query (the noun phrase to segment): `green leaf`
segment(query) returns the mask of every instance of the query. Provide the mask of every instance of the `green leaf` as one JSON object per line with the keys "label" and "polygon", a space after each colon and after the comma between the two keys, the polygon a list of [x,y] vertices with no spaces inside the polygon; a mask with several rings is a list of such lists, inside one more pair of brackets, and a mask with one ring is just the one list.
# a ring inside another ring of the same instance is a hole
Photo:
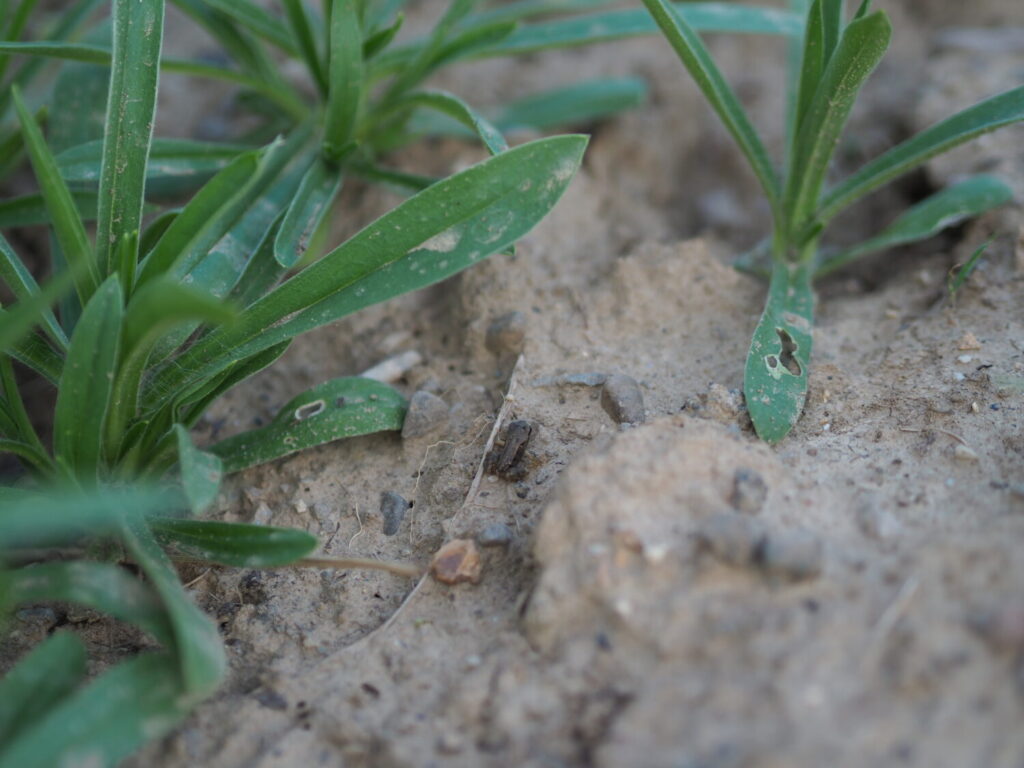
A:
{"label": "green leaf", "polygon": [[314,388],[288,402],[268,426],[232,437],[215,444],[210,450],[222,458],[226,474],[280,458],[301,450],[341,439],[385,431],[401,430],[406,408],[405,399],[389,386],[372,380],[357,377],[335,379]]}
{"label": "green leaf", "polygon": [[[43,450],[31,444],[25,442],[0,438],[0,453],[9,453],[15,455],[28,466],[34,468],[46,476],[53,473],[53,465],[49,458]],[[5,432],[11,429],[11,425],[7,425]]]}
{"label": "green leaf", "polygon": [[273,44],[292,56],[298,56],[298,51],[294,39],[285,26],[280,20],[250,0],[205,0],[206,4],[222,12],[256,35]]}
{"label": "green leaf", "polygon": [[966,282],[977,266],[981,257],[992,243],[992,238],[983,243],[974,250],[964,265],[955,265],[950,271],[947,278],[947,289],[951,300],[955,301],[956,295],[959,290]]}
{"label": "green leaf", "polygon": [[780,183],[775,169],[760,139],[731,88],[727,83],[694,29],[686,20],[682,11],[677,11],[665,0],[644,0],[645,5],[683,63],[742,151],[760,183],[778,222],[780,211]]}
{"label": "green leaf", "polygon": [[113,667],[48,711],[45,717],[0,748],[0,768],[24,768],[28,766],[66,766],[87,764],[92,768],[112,768],[142,745],[169,732],[198,701],[199,697],[182,690],[175,658],[166,653],[142,655]]}
{"label": "green leaf", "polygon": [[336,168],[332,168],[318,157],[306,172],[277,232],[273,248],[275,260],[283,267],[291,269],[305,252],[311,238],[323,221],[342,187],[342,176]]}
{"label": "green leaf", "polygon": [[363,57],[364,61],[368,61],[385,49],[392,43],[400,30],[404,22],[404,14],[399,13],[390,25],[370,35],[365,41],[363,45]]}
{"label": "green leaf", "polygon": [[[33,194],[7,199],[0,203],[0,228],[9,228],[53,224],[42,194]],[[98,196],[96,192],[72,190],[71,195],[79,215],[83,221],[95,220],[98,206]]]}
{"label": "green leaf", "polygon": [[356,0],[331,0],[331,10],[329,26],[329,54],[328,93],[324,134],[324,149],[329,158],[337,160],[353,137],[362,101],[365,76],[362,49],[363,42]]}
{"label": "green leaf", "polygon": [[804,36],[804,42],[800,64],[799,76],[794,107],[793,130],[790,136],[789,156],[794,157],[799,149],[795,143],[806,114],[809,110],[829,58],[825,53],[825,31],[822,8],[822,0],[814,0],[809,9]]}
{"label": "green leaf", "polygon": [[96,240],[96,264],[102,277],[112,271],[112,252],[126,235],[140,231],[146,179],[146,171],[154,122],[163,32],[164,0],[113,0],[113,55],[99,186],[99,203]]}
{"label": "green leaf", "polygon": [[463,22],[465,26],[475,26],[496,21],[521,21],[526,19],[549,15],[566,14],[576,11],[590,10],[611,4],[614,0],[517,0],[478,12],[467,18]]}
{"label": "green leaf", "polygon": [[219,329],[198,342],[152,379],[148,401],[224,369],[230,363],[374,303],[437,282],[506,247],[530,230],[555,205],[579,166],[587,137],[561,136],[528,143],[495,156],[420,192],[245,310],[230,328]]}
{"label": "green leaf", "polygon": [[110,65],[111,53],[109,49],[97,45],[82,43],[50,42],[2,42],[0,46],[0,53],[44,57],[95,64]]}
{"label": "green leaf", "polygon": [[985,100],[934,125],[884,153],[864,166],[825,195],[816,219],[823,224],[855,201],[892,180],[914,169],[932,158],[981,135],[1024,119],[1024,85]]}
{"label": "green leaf", "polygon": [[225,654],[214,622],[202,613],[186,594],[170,561],[159,545],[144,520],[136,516],[127,516],[122,519],[121,537],[126,547],[145,574],[163,602],[173,628],[177,657],[186,693],[204,698],[216,689],[226,670]]}
{"label": "green leaf", "polygon": [[[152,143],[146,173],[147,183],[168,179],[181,180],[205,179],[222,169],[240,154],[253,149],[246,145],[204,142],[180,139],[167,139],[155,138]],[[93,183],[99,181],[103,141],[95,141],[78,145],[59,154],[56,158],[62,177],[68,182]]]}
{"label": "green leaf", "polygon": [[169,546],[183,555],[228,566],[243,568],[265,568],[286,565],[309,555],[319,545],[316,537],[302,530],[258,525],[165,518],[151,518],[150,525],[158,539],[164,546]]}
{"label": "green leaf", "polygon": [[123,296],[117,276],[110,276],[87,303],[72,337],[58,392],[54,415],[54,452],[59,462],[74,472],[75,476],[87,482],[95,477],[100,464],[103,434],[121,347]]}
{"label": "green leaf", "polygon": [[283,0],[284,9],[294,38],[298,43],[299,52],[309,71],[313,81],[324,96],[327,92],[327,82],[320,59],[312,29],[312,23],[307,10],[302,0]]}
{"label": "green leaf", "polygon": [[[19,300],[25,301],[41,294],[38,284],[4,237],[0,234],[0,277]],[[51,300],[45,300],[48,305],[40,310],[43,327],[58,349],[66,351],[68,343],[67,337],[49,308]],[[3,205],[0,205],[0,219],[2,219]]]}
{"label": "green leaf", "polygon": [[845,29],[837,49],[825,69],[799,129],[787,179],[784,203],[787,219],[795,233],[815,215],[827,169],[860,89],[883,57],[891,38],[891,25],[886,15],[879,11],[854,21]]}
{"label": "green leaf", "polygon": [[149,253],[180,213],[180,209],[166,210],[152,219],[140,237],[139,248],[139,255],[143,256]]}
{"label": "green leaf", "polygon": [[456,121],[477,135],[491,154],[495,155],[508,149],[508,145],[501,133],[493,124],[460,99],[452,94],[442,91],[420,91],[405,95],[395,102],[395,108],[400,109],[408,107],[425,107],[439,112]]}
{"label": "green leaf", "polygon": [[[74,634],[61,631],[49,637],[18,662],[16,666],[0,680],[0,745],[11,743],[69,695],[86,676],[86,655],[84,645]],[[11,577],[0,574],[0,583],[6,582]],[[0,758],[4,750],[0,746]]]}
{"label": "green leaf", "polygon": [[56,163],[45,142],[38,126],[27,110],[16,87],[11,92],[33,168],[52,220],[57,240],[73,274],[80,301],[84,305],[99,285],[99,273],[92,256],[92,249],[71,194],[59,173]]}
{"label": "green leaf", "polygon": [[814,277],[826,275],[863,256],[889,248],[925,239],[933,236],[942,230],[1013,200],[1013,192],[1000,178],[987,175],[978,175],[967,179],[938,192],[908,209],[878,235],[857,245],[821,259]]}
{"label": "green leaf", "polygon": [[[30,368],[54,386],[58,383],[63,367],[63,359],[45,342],[35,335],[28,335],[39,314],[39,307],[50,303],[33,297],[32,302],[41,302],[35,307],[21,306],[9,313],[0,311],[0,348],[14,359]],[[56,297],[70,292],[71,284],[69,280],[65,280],[63,284],[57,282],[54,287],[61,287]],[[42,293],[46,294],[49,286],[44,286]],[[58,279],[68,278],[67,272]]]}
{"label": "green leaf", "polygon": [[744,390],[748,410],[758,436],[774,445],[786,436],[799,418],[806,398],[809,364],[811,354],[814,299],[811,283],[811,267],[807,264],[776,263],[773,270],[765,309],[755,331],[745,367]]}
{"label": "green leaf", "polygon": [[193,514],[198,515],[206,511],[215,500],[220,488],[223,472],[222,462],[216,455],[197,449],[192,442],[187,429],[177,423],[174,428],[177,438],[179,463],[183,488]]}
{"label": "green leaf", "polygon": [[105,613],[116,619],[133,624],[147,632],[164,645],[173,646],[174,641],[172,629],[159,596],[148,586],[122,567],[113,564],[79,560],[34,564],[11,572],[7,577],[11,598],[15,604],[28,604],[45,602],[58,602],[73,603]]}

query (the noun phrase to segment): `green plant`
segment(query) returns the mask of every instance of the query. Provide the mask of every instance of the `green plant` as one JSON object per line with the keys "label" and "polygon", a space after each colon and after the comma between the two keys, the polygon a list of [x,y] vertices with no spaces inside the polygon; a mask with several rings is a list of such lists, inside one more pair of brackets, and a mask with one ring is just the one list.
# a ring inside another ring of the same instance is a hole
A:
{"label": "green plant", "polygon": [[[0,683],[0,767],[78,762],[107,766],[167,729],[219,684],[226,662],[215,625],[194,606],[178,580],[172,557],[258,569],[306,558],[318,542],[303,531],[190,519],[210,506],[225,474],[339,438],[401,428],[406,402],[390,387],[362,378],[333,379],[291,400],[269,425],[199,450],[188,433],[214,399],[278,359],[295,336],[378,302],[437,282],[496,252],[508,249],[551,209],[574,176],[587,139],[563,135],[509,148],[500,130],[594,119],[637,102],[644,89],[637,81],[586,82],[497,108],[491,121],[450,93],[423,89],[420,84],[443,65],[478,56],[497,56],[653,32],[655,27],[641,10],[591,13],[602,0],[529,0],[474,13],[474,1],[453,0],[435,29],[423,39],[393,46],[403,3],[390,0],[326,0],[319,16],[301,0],[286,0],[284,24],[248,0],[175,0],[230,54],[231,68],[162,56],[164,0],[112,0],[112,21],[87,26],[98,0],[79,0],[40,41],[16,41],[35,2],[23,0],[0,45],[0,76],[13,53],[64,60],[52,88],[36,81],[38,59],[14,72],[0,102],[0,115],[13,111],[17,121],[0,142],[0,170],[28,155],[40,188],[37,194],[0,203],[0,225],[46,224],[51,234],[52,278],[41,287],[6,239],[0,237],[0,276],[18,302],[0,310],[0,451],[16,455],[26,470],[14,485],[0,486],[0,617],[19,604],[50,600],[77,602],[138,626],[161,646],[86,680],[82,643],[58,633],[27,656]],[[225,79],[242,88],[240,100],[263,119],[251,133],[217,144],[152,137],[159,72]],[[382,165],[385,153],[421,135],[460,132],[478,136],[492,157],[446,179],[427,178]],[[342,244],[324,249],[325,223],[344,181],[355,176],[396,185],[416,194]],[[755,32],[791,32],[792,14],[695,3],[685,12],[701,28]],[[57,387],[52,447],[38,434],[21,399],[14,360]],[[267,46],[304,61],[317,97],[308,100],[282,77]],[[566,11],[577,16],[530,24],[519,23]],[[124,558],[136,563],[143,579],[122,566]],[[160,204],[190,194],[180,209]],[[51,560],[53,547],[71,559]],[[95,240],[85,226],[95,220]]]}
{"label": "green plant", "polygon": [[935,156],[987,132],[1024,119],[1024,86],[994,96],[937,124],[883,153],[841,182],[825,190],[826,172],[858,93],[883,56],[890,41],[891,25],[884,11],[870,12],[869,0],[865,0],[847,24],[842,0],[815,0],[810,3],[790,80],[788,147],[783,174],[778,171],[736,97],[690,23],[666,0],[644,0],[646,7],[750,164],[770,205],[774,224],[771,239],[739,265],[752,271],[770,274],[766,307],[754,333],[745,368],[744,387],[748,409],[758,436],[772,444],[787,436],[801,414],[806,399],[815,301],[811,281],[865,255],[896,245],[927,238],[950,225],[1009,201],[1012,193],[1002,181],[990,176],[976,176],[940,191],[906,211],[878,235],[858,245],[837,251],[819,248],[823,231],[835,216],[856,201]]}

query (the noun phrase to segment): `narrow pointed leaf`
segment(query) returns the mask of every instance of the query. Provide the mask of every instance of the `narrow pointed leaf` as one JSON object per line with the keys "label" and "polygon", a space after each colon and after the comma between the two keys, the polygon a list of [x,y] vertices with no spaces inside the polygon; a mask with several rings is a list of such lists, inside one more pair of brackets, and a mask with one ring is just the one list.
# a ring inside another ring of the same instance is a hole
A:
{"label": "narrow pointed leaf", "polygon": [[[793,130],[790,139],[791,143],[796,141],[801,125],[810,107],[819,84],[828,59],[825,54],[825,39],[824,22],[822,16],[822,0],[814,0],[808,13],[804,39],[796,97]],[[794,156],[798,150],[794,143],[790,148],[790,156]]]}
{"label": "narrow pointed leaf", "polygon": [[302,0],[283,0],[283,5],[294,40],[298,43],[299,52],[309,71],[314,82],[322,94],[327,94],[327,80],[320,59],[312,29],[313,25],[309,13]]}
{"label": "narrow pointed leaf", "polygon": [[564,126],[587,124],[640,105],[646,100],[648,90],[646,81],[636,78],[594,80],[577,83],[570,86],[534,94],[505,105],[493,118],[495,125],[506,132],[524,129],[543,130]]}
{"label": "narrow pointed leaf", "polygon": [[[11,744],[19,734],[27,730],[63,700],[84,680],[86,672],[86,655],[84,645],[74,634],[62,631],[50,636],[19,661],[16,666],[0,680],[0,744]],[[11,576],[0,574],[0,585],[7,586]],[[0,757],[4,750],[0,746]]]}
{"label": "narrow pointed leaf", "polygon": [[329,49],[328,92],[324,133],[324,149],[329,158],[337,159],[353,137],[363,97],[364,79],[364,67],[362,49],[363,42],[358,9],[356,0],[332,0],[329,28]]}
{"label": "narrow pointed leaf", "polygon": [[888,47],[891,34],[891,24],[884,12],[876,12],[848,25],[834,54],[824,70],[812,101],[801,123],[787,181],[784,203],[788,221],[800,228],[815,214],[827,169],[860,89],[877,66]]}
{"label": "narrow pointed leaf", "polygon": [[492,123],[460,99],[452,94],[442,91],[420,91],[406,95],[396,103],[396,108],[411,107],[424,107],[438,112],[454,120],[473,133],[477,135],[492,155],[508,150],[508,145],[501,133]]}
{"label": "narrow pointed leaf", "polygon": [[731,88],[727,83],[694,29],[685,19],[683,13],[675,10],[667,0],[644,0],[645,5],[683,63],[742,151],[759,181],[774,212],[778,213],[780,198],[780,183],[774,167],[760,139]]}
{"label": "narrow pointed leaf", "polygon": [[216,455],[197,449],[193,444],[187,430],[179,424],[174,426],[178,442],[179,463],[183,488],[193,514],[198,515],[206,511],[214,501],[219,491],[223,473],[222,461]]}
{"label": "narrow pointed leaf", "polygon": [[758,436],[774,445],[786,436],[799,418],[806,400],[809,361],[811,356],[814,302],[809,265],[789,265],[779,263],[773,270],[766,307],[755,331],[745,367],[744,390],[748,410]]}
{"label": "narrow pointed leaf", "polygon": [[889,150],[870,162],[827,193],[824,197],[817,218],[822,224],[855,201],[896,178],[918,167],[932,158],[979,136],[1005,126],[1024,120],[1024,85],[985,100],[928,128]]}
{"label": "narrow pointed leaf", "polygon": [[225,472],[231,473],[286,456],[303,449],[350,437],[401,429],[406,410],[406,400],[389,386],[369,379],[355,377],[337,379],[324,383],[289,401],[267,427],[243,433],[215,444],[210,450],[223,459]]}
{"label": "narrow pointed leaf", "polygon": [[161,653],[142,655],[111,668],[53,708],[31,728],[21,732],[0,750],[0,768],[23,768],[29,766],[81,765],[85,759],[90,768],[113,768],[143,744],[169,732],[198,701],[198,697],[183,691],[174,656]]}
{"label": "narrow pointed leaf", "polygon": [[293,36],[282,21],[251,0],[205,0],[206,4],[222,12],[259,37],[275,45],[292,56],[298,55],[298,50]]}
{"label": "narrow pointed leaf", "polygon": [[165,518],[151,518],[150,525],[159,542],[186,556],[237,568],[267,568],[286,565],[307,556],[316,549],[318,542],[316,537],[302,530],[259,525]]}
{"label": "narrow pointed leaf", "polygon": [[[147,183],[168,179],[180,180],[205,179],[222,169],[242,152],[251,151],[252,147],[244,145],[157,138],[152,141],[146,173]],[[59,154],[56,158],[61,174],[66,181],[82,183],[99,182],[103,142],[95,141],[78,145]]]}
{"label": "narrow pointed leaf", "polygon": [[137,233],[141,228],[147,166],[153,130],[163,34],[164,0],[113,0],[113,45],[111,73],[99,185],[99,204],[96,239],[96,261],[101,277],[111,272],[112,251],[126,234]]}
{"label": "narrow pointed leaf", "polygon": [[121,327],[123,312],[123,296],[116,276],[111,276],[100,288],[85,308],[73,335],[59,386],[54,418],[54,451],[57,458],[84,479],[95,475],[99,466],[104,427],[110,401],[114,375],[117,369],[121,346]]}
{"label": "narrow pointed leaf", "polygon": [[[0,234],[0,277],[19,300],[24,301],[40,295],[40,287],[4,237]],[[66,350],[68,342],[67,337],[49,308],[53,298],[43,299],[47,305],[41,309],[41,321],[46,332],[59,349]],[[2,205],[0,205],[0,221],[2,218]]]}
{"label": "narrow pointed leaf", "polygon": [[223,369],[237,359],[248,356],[363,307],[439,281],[508,246],[531,229],[552,208],[567,187],[581,161],[587,138],[569,135],[528,143],[493,157],[420,192],[245,310],[231,329],[221,329],[202,339],[155,377],[149,390],[151,399]]}
{"label": "narrow pointed leaf", "polygon": [[282,267],[291,268],[305,252],[313,235],[321,224],[341,189],[342,177],[337,168],[333,168],[318,157],[307,170],[277,232],[274,242],[274,257]]}
{"label": "narrow pointed leaf", "polygon": [[93,259],[91,247],[72,195],[60,175],[55,161],[43,138],[42,133],[23,103],[18,90],[13,88],[12,96],[31,161],[41,192],[49,210],[57,240],[73,274],[80,301],[84,304],[96,289],[99,283],[99,272]]}
{"label": "narrow pointed leaf", "polygon": [[1001,180],[995,176],[979,175],[960,182],[936,193],[908,209],[878,235],[851,248],[846,249],[823,259],[817,269],[816,277],[825,275],[861,257],[889,248],[929,238],[949,227],[1009,202],[1013,199],[1013,191]]}

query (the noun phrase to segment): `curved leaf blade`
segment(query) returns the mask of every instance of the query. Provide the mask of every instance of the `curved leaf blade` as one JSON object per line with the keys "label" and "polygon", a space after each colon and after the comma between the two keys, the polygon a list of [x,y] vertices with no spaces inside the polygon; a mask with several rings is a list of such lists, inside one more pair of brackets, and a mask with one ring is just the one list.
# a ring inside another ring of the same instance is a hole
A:
{"label": "curved leaf blade", "polygon": [[183,489],[193,514],[198,515],[207,510],[215,500],[219,491],[223,474],[223,466],[220,458],[213,454],[198,449],[194,446],[187,430],[180,423],[174,426],[178,444],[178,455]]}
{"label": "curved leaf blade", "polygon": [[307,556],[316,549],[318,542],[316,537],[302,530],[259,525],[165,518],[152,518],[149,523],[158,540],[165,546],[170,546],[183,555],[232,567],[247,568],[268,568],[286,565]]}
{"label": "curved leaf blade", "polygon": [[275,237],[273,249],[275,259],[279,265],[285,268],[292,268],[305,252],[311,239],[328,213],[342,186],[342,176],[338,169],[329,167],[323,160],[317,158],[306,172],[289,206]]}
{"label": "curved leaf blade", "polygon": [[345,438],[401,429],[406,409],[406,400],[391,387],[369,379],[352,377],[337,379],[324,383],[289,401],[268,426],[226,439],[211,447],[209,451],[222,458],[226,474],[287,456],[301,450]]}
{"label": "curved leaf blade", "polygon": [[459,98],[445,91],[420,91],[408,94],[396,102],[396,108],[407,107],[424,107],[438,112],[454,120],[473,133],[477,135],[491,154],[495,155],[508,149],[508,143],[497,128],[488,120]]}

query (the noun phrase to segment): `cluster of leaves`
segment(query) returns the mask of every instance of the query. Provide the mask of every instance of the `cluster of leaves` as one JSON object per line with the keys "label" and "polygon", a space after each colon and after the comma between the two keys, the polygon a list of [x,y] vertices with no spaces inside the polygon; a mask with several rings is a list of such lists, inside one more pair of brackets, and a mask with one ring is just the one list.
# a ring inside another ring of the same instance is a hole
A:
{"label": "cluster of leaves", "polygon": [[898,245],[925,239],[949,226],[1009,201],[1012,195],[1004,181],[985,175],[970,177],[940,191],[903,212],[879,234],[855,246],[835,251],[819,247],[823,231],[836,215],[872,191],[917,168],[930,159],[980,135],[1024,119],[1024,86],[989,98],[930,127],[875,158],[847,178],[825,190],[825,181],[832,157],[861,88],[881,60],[890,42],[891,24],[884,11],[871,11],[869,0],[865,0],[847,23],[843,0],[793,0],[797,10],[805,10],[801,34],[794,39],[789,87],[788,144],[783,173],[777,169],[736,97],[684,13],[665,0],[643,0],[646,7],[744,155],[762,187],[773,216],[773,235],[740,266],[769,277],[768,301],[756,329],[746,362],[744,388],[749,411],[758,435],[772,444],[786,436],[799,418],[806,398],[814,311],[813,280],[862,257]]}
{"label": "cluster of leaves", "polygon": [[[644,87],[634,80],[585,82],[479,112],[450,93],[422,88],[423,81],[448,63],[655,33],[655,22],[642,10],[601,10],[608,0],[522,0],[485,7],[472,0],[451,0],[429,35],[399,44],[402,0],[326,0],[318,11],[300,0],[285,0],[281,19],[249,0],[172,0],[220,44],[230,65],[163,56],[164,0],[115,0],[98,24],[99,0],[77,0],[32,42],[21,41],[36,0],[22,0],[3,22],[0,79],[14,54],[28,57],[5,82],[0,113],[15,118],[0,139],[0,175],[29,158],[39,193],[0,203],[0,227],[45,223],[50,233],[51,277],[42,287],[6,239],[0,237],[0,278],[16,302],[0,311],[0,451],[17,456],[25,472],[0,490],[0,619],[27,602],[77,602],[142,628],[159,647],[86,680],[84,647],[75,637],[57,633],[27,656],[0,682],[0,767],[81,762],[107,766],[168,729],[222,680],[226,660],[214,624],[193,605],[177,577],[171,556],[240,567],[272,567],[296,561],[315,549],[316,539],[302,531],[194,520],[215,498],[223,475],[331,440],[401,427],[405,406],[401,394],[361,377],[332,380],[292,400],[269,425],[199,450],[188,433],[214,399],[280,358],[294,337],[372,304],[442,280],[487,256],[508,249],[552,208],[574,176],[587,141],[582,135],[555,136],[509,148],[502,131],[586,122],[637,103]],[[160,73],[224,80],[239,86],[238,102],[255,116],[256,127],[230,144],[153,138]],[[435,179],[385,166],[387,152],[422,135],[477,136],[492,156],[446,179]],[[387,183],[414,194],[336,248],[324,248],[326,222],[344,181],[353,178]],[[794,14],[733,4],[691,3],[681,9],[694,29],[792,34],[800,27]],[[56,388],[52,444],[37,433],[20,393],[14,362]],[[281,76],[282,56],[305,63],[312,97]],[[46,81],[48,58],[61,62],[55,81]]]}

